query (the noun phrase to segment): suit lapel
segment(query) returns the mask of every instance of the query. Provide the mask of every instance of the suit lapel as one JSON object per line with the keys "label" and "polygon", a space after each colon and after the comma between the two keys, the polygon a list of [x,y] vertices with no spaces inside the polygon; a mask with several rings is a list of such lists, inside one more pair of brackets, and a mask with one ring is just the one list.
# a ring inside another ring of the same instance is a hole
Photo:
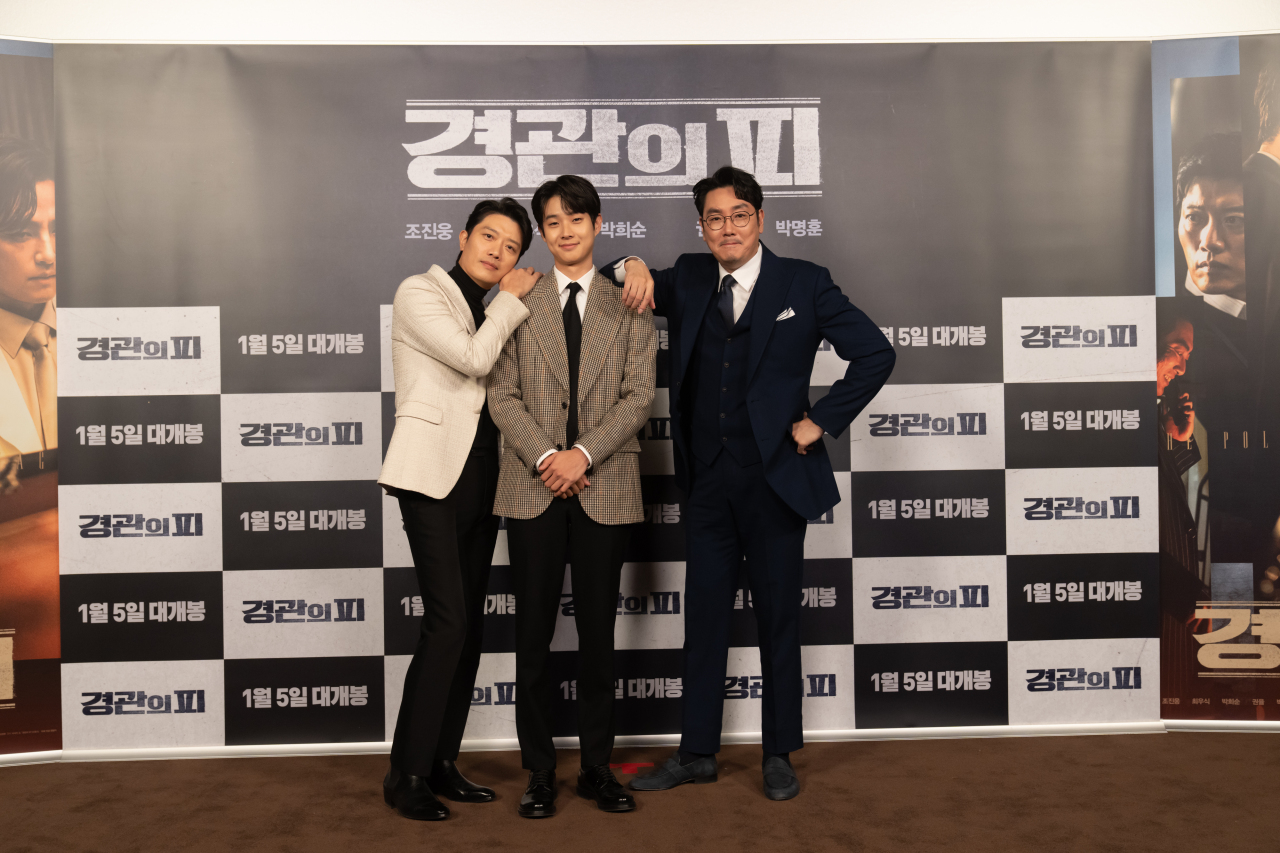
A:
{"label": "suit lapel", "polygon": [[705,269],[698,277],[701,281],[691,288],[686,310],[684,314],[688,327],[681,326],[681,357],[680,361],[681,375],[674,378],[678,381],[682,381],[684,377],[683,373],[692,360],[694,346],[698,337],[711,296],[718,290],[718,265],[713,256],[707,253]]}
{"label": "suit lapel", "polygon": [[749,359],[747,376],[750,383],[758,366],[778,315],[783,309],[792,279],[786,276],[776,255],[762,245],[763,256],[760,274],[754,287],[752,297],[755,301],[751,322]]}
{"label": "suit lapel", "polygon": [[602,368],[615,336],[621,324],[623,307],[615,292],[613,283],[597,272],[592,281],[588,296],[583,325],[578,387],[580,396],[584,395],[593,385]]}
{"label": "suit lapel", "polygon": [[569,387],[567,351],[556,276],[553,271],[541,279],[528,303],[530,315],[527,321],[553,375],[566,391]]}
{"label": "suit lapel", "polygon": [[476,332],[475,322],[470,307],[457,284],[447,272],[437,265],[433,265],[428,274],[435,278],[440,288],[447,296],[450,305],[455,314],[463,323],[470,334],[474,336]]}

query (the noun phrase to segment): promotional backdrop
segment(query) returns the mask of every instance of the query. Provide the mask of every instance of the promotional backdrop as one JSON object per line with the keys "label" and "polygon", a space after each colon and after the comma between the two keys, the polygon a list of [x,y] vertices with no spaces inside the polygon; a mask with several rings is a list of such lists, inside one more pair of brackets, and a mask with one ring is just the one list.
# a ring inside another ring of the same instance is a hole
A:
{"label": "promotional backdrop", "polygon": [[[58,46],[58,178],[64,207],[60,353],[62,703],[66,749],[389,741],[422,608],[396,506],[375,483],[395,414],[388,341],[391,296],[404,277],[455,260],[458,233],[476,200],[508,194],[525,202],[548,175],[579,173],[595,182],[604,204],[597,265],[633,253],[660,267],[701,244],[691,184],[726,162],[753,172],[764,188],[765,243],[776,253],[821,263],[894,344],[899,358],[890,383],[842,437],[825,439],[843,499],[809,526],[803,608],[805,730],[1155,722],[1160,712],[1159,506],[1156,444],[1151,47],[1144,43],[535,48]],[[659,392],[640,442],[646,519],[633,533],[617,614],[618,734],[676,734],[682,690],[683,497],[673,482],[665,349],[659,351]],[[485,648],[466,736],[473,741],[514,738],[514,600],[502,533],[486,607]],[[761,682],[750,590],[743,579],[725,688],[727,732],[758,732]],[[559,736],[576,735],[574,602],[567,579],[555,641]],[[817,400],[845,368],[825,347],[816,354],[811,395]],[[538,237],[525,261],[546,272],[551,259]]]}

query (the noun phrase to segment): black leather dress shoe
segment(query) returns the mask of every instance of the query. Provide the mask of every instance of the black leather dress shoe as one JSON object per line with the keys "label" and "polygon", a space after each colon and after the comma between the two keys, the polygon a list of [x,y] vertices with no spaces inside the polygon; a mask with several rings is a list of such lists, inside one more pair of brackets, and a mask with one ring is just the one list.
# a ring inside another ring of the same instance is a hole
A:
{"label": "black leather dress shoe", "polygon": [[478,785],[465,778],[452,760],[439,760],[433,763],[431,775],[428,779],[430,787],[435,794],[457,802],[476,803],[492,802],[495,798],[495,793],[492,789]]}
{"label": "black leather dress shoe", "polygon": [[630,812],[636,808],[635,799],[627,793],[616,779],[608,765],[604,764],[580,769],[576,790],[581,797],[596,800],[599,810],[607,812]]}
{"label": "black leather dress shoe", "polygon": [[554,770],[535,770],[530,772],[529,783],[518,807],[518,814],[523,817],[532,818],[552,817],[555,813],[556,782]]}
{"label": "black leather dress shoe", "polygon": [[775,756],[770,756],[762,763],[762,770],[764,782],[764,789],[767,797],[772,800],[786,800],[795,797],[799,792],[799,786],[798,779],[791,765],[781,757]]}
{"label": "black leather dress shoe", "polygon": [[447,807],[438,800],[429,787],[427,777],[413,776],[392,768],[384,779],[383,786],[385,802],[404,817],[415,820],[432,821],[443,820],[449,817],[450,812]]}

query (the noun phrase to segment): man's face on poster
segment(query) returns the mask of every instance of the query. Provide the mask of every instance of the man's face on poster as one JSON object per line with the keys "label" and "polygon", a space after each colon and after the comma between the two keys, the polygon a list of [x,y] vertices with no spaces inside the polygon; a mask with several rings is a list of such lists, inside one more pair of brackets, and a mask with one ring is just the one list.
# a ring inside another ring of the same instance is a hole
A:
{"label": "man's face on poster", "polygon": [[18,230],[0,236],[0,294],[14,301],[33,305],[48,302],[56,296],[56,229],[53,181],[42,181],[35,184],[37,203],[32,219]]}
{"label": "man's face on poster", "polygon": [[1194,340],[1194,330],[1190,323],[1181,319],[1171,330],[1162,337],[1160,354],[1157,365],[1157,396],[1163,395],[1170,382],[1177,376],[1185,374],[1188,360],[1193,350]]}
{"label": "man's face on poster", "polygon": [[1225,294],[1241,300],[1245,300],[1245,220],[1242,182],[1238,180],[1205,178],[1193,184],[1182,201],[1178,235],[1192,282],[1203,294]]}

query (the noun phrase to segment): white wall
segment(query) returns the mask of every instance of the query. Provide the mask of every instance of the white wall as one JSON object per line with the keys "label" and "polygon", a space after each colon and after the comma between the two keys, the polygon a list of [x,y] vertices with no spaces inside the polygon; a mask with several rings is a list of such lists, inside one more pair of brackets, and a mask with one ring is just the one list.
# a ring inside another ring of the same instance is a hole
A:
{"label": "white wall", "polygon": [[1152,39],[1280,31],[1280,3],[1275,0],[931,0],[702,0],[579,0],[575,2],[511,0],[257,0],[0,0],[0,37],[61,41],[416,43],[544,43],[1035,40],[1092,39]]}

